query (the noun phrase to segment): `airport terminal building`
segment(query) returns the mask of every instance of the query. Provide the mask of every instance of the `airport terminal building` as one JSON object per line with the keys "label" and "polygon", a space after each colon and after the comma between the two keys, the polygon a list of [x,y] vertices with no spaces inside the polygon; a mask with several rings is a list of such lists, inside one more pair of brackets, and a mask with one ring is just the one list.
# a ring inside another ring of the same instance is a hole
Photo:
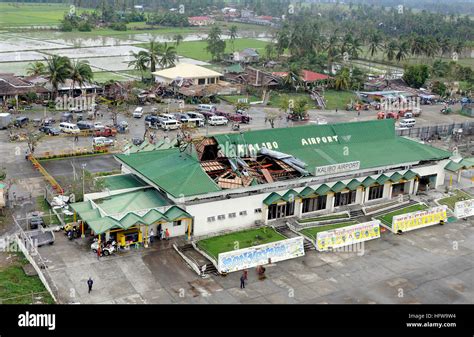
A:
{"label": "airport terminal building", "polygon": [[232,133],[213,136],[161,150],[154,149],[150,151],[138,148],[129,153],[117,155],[116,159],[122,164],[122,174],[106,178],[107,191],[88,195],[85,202],[73,204],[73,208],[96,234],[137,230],[136,240],[146,237],[150,227],[155,231],[168,228],[172,236],[188,235],[207,236],[286,219],[301,218],[350,210],[362,210],[366,207],[443,185],[445,176],[445,167],[453,153],[396,135],[393,120],[374,121],[304,126]]}

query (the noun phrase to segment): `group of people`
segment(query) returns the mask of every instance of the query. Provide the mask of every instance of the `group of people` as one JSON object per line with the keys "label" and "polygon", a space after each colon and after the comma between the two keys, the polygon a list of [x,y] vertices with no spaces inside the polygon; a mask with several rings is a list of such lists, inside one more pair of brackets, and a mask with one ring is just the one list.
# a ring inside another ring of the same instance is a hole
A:
{"label": "group of people", "polygon": [[[265,273],[266,268],[261,265],[256,266],[256,270],[258,277],[259,280],[263,280],[266,278]],[[240,278],[240,289],[244,289],[245,287],[245,283],[248,279],[248,271],[245,269],[242,274]]]}
{"label": "group of people", "polygon": [[[158,240],[169,240],[170,236],[170,233],[168,228],[165,229],[165,231],[163,231],[161,225],[159,225],[158,228],[158,234],[157,236]],[[154,240],[155,236],[153,229],[154,228],[151,228],[149,234],[149,238],[151,244]]]}

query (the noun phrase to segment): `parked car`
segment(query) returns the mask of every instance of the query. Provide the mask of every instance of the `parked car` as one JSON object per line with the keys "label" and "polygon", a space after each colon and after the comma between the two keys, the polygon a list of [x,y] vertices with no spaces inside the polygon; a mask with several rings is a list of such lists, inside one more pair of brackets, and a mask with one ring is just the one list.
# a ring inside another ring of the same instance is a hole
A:
{"label": "parked car", "polygon": [[227,125],[228,123],[228,119],[222,116],[211,116],[208,120],[209,125],[213,126],[222,125]]}
{"label": "parked car", "polygon": [[178,121],[174,119],[172,120],[165,120],[161,122],[161,128],[164,130],[173,130],[177,129],[181,127],[181,123]]}
{"label": "parked car", "polygon": [[61,122],[71,122],[73,119],[73,115],[71,113],[67,112],[66,112],[64,113],[63,113],[60,119]]}
{"label": "parked car", "polygon": [[103,129],[99,129],[95,130],[95,136],[98,137],[112,137],[116,136],[117,132],[118,131],[114,128],[108,127],[104,127]]}
{"label": "parked car", "polygon": [[50,126],[56,123],[56,120],[53,118],[48,118],[44,119],[41,125],[44,126]]}
{"label": "parked car", "polygon": [[204,118],[195,117],[191,117],[189,114],[185,113],[178,113],[174,115],[177,120],[183,124],[194,127],[200,127],[204,126]]}
{"label": "parked car", "polygon": [[15,120],[14,125],[21,128],[29,124],[29,118],[27,117],[23,117],[23,116],[21,117],[17,117]]}
{"label": "parked car", "polygon": [[6,129],[8,127],[11,122],[11,114],[9,113],[0,113],[0,129]]}
{"label": "parked car", "polygon": [[67,133],[75,134],[80,133],[80,129],[78,128],[76,124],[69,123],[65,122],[63,122],[59,124],[59,128],[62,132]]}
{"label": "parked car", "polygon": [[77,123],[77,127],[81,130],[89,130],[94,128],[94,124],[90,122],[84,121],[80,121]]}
{"label": "parked car", "polygon": [[37,212],[36,212],[32,214],[32,216],[29,221],[29,228],[33,230],[34,229],[38,229],[39,226],[44,226],[44,222]]}
{"label": "parked car", "polygon": [[137,146],[141,145],[144,141],[145,140],[137,137],[133,137],[135,138],[132,138],[132,144],[136,146]]}
{"label": "parked car", "polygon": [[138,107],[134,110],[133,115],[133,117],[136,118],[141,118],[143,115],[143,107]]}
{"label": "parked car", "polygon": [[61,131],[58,129],[52,126],[43,126],[39,128],[39,132],[40,131],[48,135],[56,136],[60,134]]}
{"label": "parked car", "polygon": [[96,147],[111,146],[113,145],[115,141],[112,139],[111,139],[104,137],[94,137],[93,140],[93,146]]}
{"label": "parked car", "polygon": [[399,126],[402,128],[410,128],[415,126],[416,122],[414,118],[405,118],[401,120],[400,119]]}
{"label": "parked car", "polygon": [[215,105],[207,104],[199,104],[197,108],[198,111],[203,112],[212,112],[216,111],[216,107]]}

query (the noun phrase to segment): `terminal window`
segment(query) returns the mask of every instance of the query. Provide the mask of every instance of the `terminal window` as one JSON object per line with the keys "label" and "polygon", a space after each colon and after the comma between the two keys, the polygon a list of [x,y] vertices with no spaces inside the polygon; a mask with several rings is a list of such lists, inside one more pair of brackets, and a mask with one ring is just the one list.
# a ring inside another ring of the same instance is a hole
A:
{"label": "terminal window", "polygon": [[368,200],[370,200],[379,199],[383,197],[383,192],[384,186],[382,185],[376,185],[378,186],[374,186],[370,187],[369,192],[369,196]]}

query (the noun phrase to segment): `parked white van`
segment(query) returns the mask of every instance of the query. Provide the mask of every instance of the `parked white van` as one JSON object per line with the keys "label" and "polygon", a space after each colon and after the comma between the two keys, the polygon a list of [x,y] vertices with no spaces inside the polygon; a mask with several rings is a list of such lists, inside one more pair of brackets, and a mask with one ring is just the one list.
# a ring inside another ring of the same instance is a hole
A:
{"label": "parked white van", "polygon": [[161,122],[161,128],[164,130],[173,130],[177,129],[181,127],[181,123],[176,120],[165,120]]}
{"label": "parked white van", "polygon": [[138,107],[134,110],[133,115],[133,117],[136,118],[141,118],[143,115],[143,107]]}
{"label": "parked white van", "polygon": [[228,119],[222,116],[211,116],[208,120],[209,125],[215,126],[218,125],[227,125],[228,123]]}
{"label": "parked white van", "polygon": [[69,123],[65,122],[63,122],[59,124],[59,128],[62,132],[66,133],[70,133],[72,134],[76,133],[80,133],[80,130],[76,124]]}
{"label": "parked white van", "polygon": [[402,128],[410,128],[415,126],[416,122],[414,118],[405,118],[400,121],[399,126]]}
{"label": "parked white van", "polygon": [[213,112],[217,109],[215,105],[205,104],[199,104],[197,108],[198,111]]}

